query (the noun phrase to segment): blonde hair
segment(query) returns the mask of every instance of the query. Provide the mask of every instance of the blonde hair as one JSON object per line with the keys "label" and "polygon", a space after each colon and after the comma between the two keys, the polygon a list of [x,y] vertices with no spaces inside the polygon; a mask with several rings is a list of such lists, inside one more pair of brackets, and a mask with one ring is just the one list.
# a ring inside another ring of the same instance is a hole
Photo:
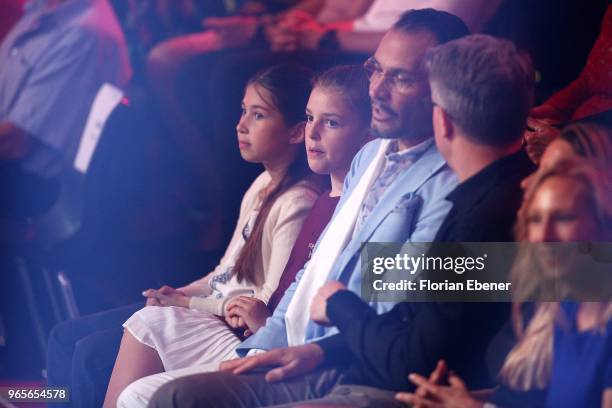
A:
{"label": "blonde hair", "polygon": [[[567,329],[570,323],[563,312],[559,302],[542,302],[537,305],[534,315],[525,327],[520,308],[520,304],[514,304],[512,309],[514,328],[519,341],[507,356],[500,373],[501,380],[511,388],[523,391],[546,388],[549,383],[552,369],[553,343],[555,325]],[[596,328],[603,332],[612,317],[612,302],[606,302],[600,313],[596,316]]]}
{"label": "blonde hair", "polygon": [[[543,267],[536,260],[532,245],[522,245],[511,273],[511,279],[517,297],[513,306],[513,319],[514,329],[519,340],[506,359],[500,373],[501,380],[510,387],[517,390],[542,389],[549,383],[552,367],[553,341],[555,324],[563,326],[568,323],[558,302],[538,302],[533,318],[525,325],[521,311],[523,302],[545,289],[545,274],[538,270]],[[609,235],[612,228],[612,180],[610,176],[610,169],[597,168],[579,159],[563,160],[550,168],[538,172],[530,184],[518,214],[515,232],[518,241],[527,241],[527,213],[536,194],[545,181],[553,177],[565,177],[578,180],[586,186],[584,190],[589,197],[596,220],[601,232],[596,239],[601,239]],[[612,317],[612,303],[608,302],[597,317],[598,327],[602,330]]]}
{"label": "blonde hair", "polygon": [[531,205],[536,194],[544,182],[553,177],[562,177],[574,179],[582,182],[590,196],[589,198],[593,206],[597,223],[603,230],[612,228],[612,167],[592,163],[590,159],[585,159],[578,156],[561,160],[549,168],[537,170],[526,189],[521,207],[518,213],[517,221],[515,225],[515,236],[518,241],[525,241],[527,237],[527,219],[526,214]]}

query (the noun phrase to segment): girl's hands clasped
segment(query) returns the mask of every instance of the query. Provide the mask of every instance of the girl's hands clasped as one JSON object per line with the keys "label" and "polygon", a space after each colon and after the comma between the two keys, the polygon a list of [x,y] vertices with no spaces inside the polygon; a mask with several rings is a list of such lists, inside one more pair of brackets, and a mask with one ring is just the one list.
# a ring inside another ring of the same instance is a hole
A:
{"label": "girl's hands clasped", "polygon": [[153,289],[148,289],[142,292],[142,295],[147,298],[146,305],[149,306],[175,306],[189,308],[190,297],[185,295],[182,291],[176,289],[166,285],[157,290]]}

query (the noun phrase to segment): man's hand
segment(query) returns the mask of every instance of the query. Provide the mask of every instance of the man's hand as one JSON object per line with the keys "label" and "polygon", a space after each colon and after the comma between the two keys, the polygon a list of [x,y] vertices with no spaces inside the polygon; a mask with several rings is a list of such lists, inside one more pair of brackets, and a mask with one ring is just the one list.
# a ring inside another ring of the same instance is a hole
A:
{"label": "man's hand", "polygon": [[247,329],[243,335],[248,336],[254,333],[265,324],[266,319],[270,316],[270,312],[265,303],[257,298],[245,296],[239,296],[228,303],[226,317],[234,317],[242,319],[247,328]]}
{"label": "man's hand", "polygon": [[[433,383],[424,377],[413,373],[408,378],[418,387],[415,393],[397,393],[395,398],[407,404],[411,404],[416,408],[482,408],[483,403],[477,400],[471,396],[464,382],[454,373],[450,373],[448,378],[449,386],[439,385]],[[417,394],[426,395],[428,397],[422,397]]]}
{"label": "man's hand", "polygon": [[220,364],[219,371],[229,371],[235,374],[239,374],[244,373],[259,367],[275,367],[268,371],[265,376],[266,381],[271,382],[275,382],[294,377],[306,374],[314,370],[323,362],[324,356],[323,350],[316,344],[311,343],[303,345],[281,349],[276,349],[253,356],[240,359],[230,360]]}
{"label": "man's hand", "polygon": [[[435,368],[430,375],[428,379],[428,383],[438,385],[442,384],[446,384],[448,380],[448,366],[444,360],[439,360]],[[418,387],[415,392],[416,396],[423,398],[427,398],[429,395],[426,387]],[[417,404],[414,408],[420,408]]]}
{"label": "man's hand", "polygon": [[310,317],[315,323],[326,326],[332,325],[327,315],[327,299],[340,290],[345,290],[346,288],[343,284],[337,281],[330,281],[323,285],[318,291],[311,304],[310,313]]}

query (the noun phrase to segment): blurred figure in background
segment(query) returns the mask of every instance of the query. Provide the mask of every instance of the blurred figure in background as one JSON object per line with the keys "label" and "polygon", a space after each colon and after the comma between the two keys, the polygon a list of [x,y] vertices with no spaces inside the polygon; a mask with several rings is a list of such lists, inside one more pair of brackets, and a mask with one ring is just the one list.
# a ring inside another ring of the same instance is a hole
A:
{"label": "blurred figure in background", "polygon": [[[127,86],[132,74],[124,38],[115,16],[107,0],[31,0],[2,2],[2,12],[23,11],[22,17],[3,38],[0,48],[0,240],[3,244],[27,241],[28,249],[38,243],[34,239],[39,238],[26,223],[25,217],[45,213],[57,200],[60,190],[55,179],[71,167],[94,99],[101,85],[107,82],[119,87]],[[37,350],[28,343],[35,335],[28,323],[36,318],[28,308],[24,288],[12,264],[2,263],[1,297],[6,301],[0,307],[7,326],[7,358],[0,365],[10,371],[16,365],[15,372],[23,372],[35,364],[39,357]],[[32,270],[31,279],[42,310],[51,314],[51,303],[38,291],[45,283]],[[20,249],[3,245],[0,251],[0,263],[13,258]],[[10,356],[21,356],[28,352],[28,362]],[[15,4],[24,4],[23,10]]]}
{"label": "blurred figure in background", "polygon": [[[557,163],[563,160],[576,156],[583,157],[593,164],[603,166],[607,165],[612,162],[612,129],[606,126],[589,123],[577,122],[566,127],[562,130],[560,136],[556,138],[547,146],[542,155],[539,164],[539,169],[547,169],[552,167]],[[535,175],[535,173],[524,179],[521,185],[524,189],[528,188],[529,184]]]}
{"label": "blurred figure in background", "polygon": [[[291,61],[305,64],[318,71],[322,71],[334,64],[361,63],[374,51],[384,33],[407,9],[431,7],[453,13],[473,23],[474,27],[482,25],[479,21],[486,20],[498,2],[439,0],[434,1],[348,0],[325,1],[303,0],[281,13],[261,16],[235,16],[204,20],[205,31],[171,39],[156,46],[149,55],[147,63],[148,78],[157,102],[165,114],[164,118],[176,141],[188,158],[186,162],[195,168],[208,143],[224,153],[227,176],[233,180],[224,193],[229,202],[236,202],[254,172],[240,160],[234,147],[227,144],[233,129],[234,107],[238,105],[244,83],[253,73],[267,65]],[[228,223],[234,215],[225,218]]]}
{"label": "blurred figure in background", "polygon": [[537,163],[546,147],[560,132],[559,125],[563,125],[569,122],[586,118],[612,109],[612,82],[610,78],[612,71],[612,6],[608,6],[601,27],[601,31],[590,53],[585,66],[579,76],[567,86],[555,94],[544,103],[532,109],[529,122],[529,129],[525,133],[525,138],[528,143],[528,150],[533,160]]}
{"label": "blurred figure in background", "polygon": [[5,36],[19,19],[21,17],[24,0],[4,0],[2,8],[0,11],[0,43],[4,38]]}
{"label": "blurred figure in background", "polygon": [[107,82],[122,88],[127,84],[132,74],[124,38],[113,11],[106,0],[33,0],[26,3],[23,16],[5,38],[0,48],[0,151],[1,164],[16,160],[24,171],[46,178],[56,176],[66,164],[74,158],[92,102],[101,85]]}

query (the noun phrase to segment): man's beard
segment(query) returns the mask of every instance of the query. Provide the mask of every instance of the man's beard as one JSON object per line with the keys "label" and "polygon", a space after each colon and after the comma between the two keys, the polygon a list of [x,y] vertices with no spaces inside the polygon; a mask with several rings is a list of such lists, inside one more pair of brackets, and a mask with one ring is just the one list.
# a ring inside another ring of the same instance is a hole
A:
{"label": "man's beard", "polygon": [[[372,100],[372,108],[373,114],[376,108],[389,115],[395,119],[395,126],[389,129],[382,129],[377,126],[374,117],[372,118],[371,127],[372,132],[375,137],[385,139],[394,139],[401,138],[405,130],[402,125],[400,118],[397,112],[396,112],[387,106],[383,103]],[[381,127],[385,127],[384,123]]]}
{"label": "man's beard", "polygon": [[373,136],[382,139],[396,139],[419,140],[433,135],[433,127],[423,123],[411,125],[407,123],[398,124],[398,126],[390,129],[379,129],[376,125],[372,123],[370,128]]}
{"label": "man's beard", "polygon": [[398,139],[403,137],[403,136],[406,132],[405,130],[400,128],[388,130],[383,130],[377,129],[373,124],[371,127],[371,131],[373,135],[377,138],[384,139]]}
{"label": "man's beard", "polygon": [[[370,128],[373,136],[382,139],[396,139],[419,140],[433,135],[433,125],[431,122],[431,114],[427,114],[422,112],[411,112],[397,113],[384,106],[380,106],[386,109],[395,115],[395,120],[392,126],[380,129],[373,118]],[[404,116],[403,121],[401,116]]]}

